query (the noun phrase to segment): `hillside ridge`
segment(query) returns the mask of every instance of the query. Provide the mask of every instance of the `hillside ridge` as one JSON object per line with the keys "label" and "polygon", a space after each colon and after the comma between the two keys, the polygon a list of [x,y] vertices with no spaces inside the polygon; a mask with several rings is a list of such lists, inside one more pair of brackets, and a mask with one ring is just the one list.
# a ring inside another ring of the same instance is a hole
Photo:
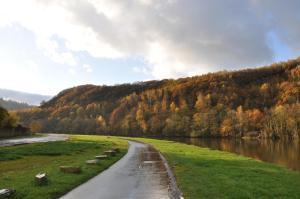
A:
{"label": "hillside ridge", "polygon": [[49,100],[52,97],[50,96],[42,95],[29,93],[18,91],[6,89],[1,89],[0,87],[0,98],[2,98],[6,100],[10,100],[15,101],[21,103],[26,103],[30,105],[40,105],[41,102]]}
{"label": "hillside ridge", "polygon": [[[182,78],[174,80],[170,79],[109,86],[84,85],[64,90],[48,102],[36,109],[18,112],[22,122],[27,125],[33,122],[39,122],[44,132],[68,132],[94,134],[161,136],[185,136],[200,137],[204,136],[223,137],[231,136],[238,137],[247,136],[249,132],[259,137],[275,137],[286,136],[295,138],[299,137],[298,121],[300,117],[300,110],[298,115],[300,88],[300,58],[259,68],[234,71],[222,71],[198,76]],[[286,125],[286,133],[276,125],[280,123]],[[286,115],[281,119],[280,114]],[[292,108],[295,112],[289,112]]]}

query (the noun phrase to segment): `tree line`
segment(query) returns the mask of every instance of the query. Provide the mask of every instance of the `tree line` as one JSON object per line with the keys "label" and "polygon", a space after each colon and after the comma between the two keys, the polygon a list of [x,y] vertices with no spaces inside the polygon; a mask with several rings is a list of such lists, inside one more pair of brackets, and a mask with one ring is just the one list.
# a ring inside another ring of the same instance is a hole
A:
{"label": "tree line", "polygon": [[34,106],[31,106],[26,103],[13,101],[14,100],[5,100],[2,98],[0,98],[0,106],[6,109],[7,110],[11,111],[12,110],[17,110],[31,108]]}
{"label": "tree line", "polygon": [[0,108],[0,138],[6,138],[23,135],[28,135],[29,133],[29,129],[22,126],[18,123],[18,118],[15,113],[10,113],[5,109],[1,107]]}
{"label": "tree line", "polygon": [[176,136],[199,137],[239,137],[250,136],[268,138],[279,138],[286,137],[296,139],[300,137],[300,107],[299,103],[300,91],[300,58],[255,69],[249,69],[231,72],[225,71],[175,80],[169,80],[142,82],[111,86],[102,86],[86,85],[73,88],[63,91],[51,100],[40,107],[16,112],[21,122],[25,125],[30,126],[37,131],[47,132],[120,135],[137,136]]}

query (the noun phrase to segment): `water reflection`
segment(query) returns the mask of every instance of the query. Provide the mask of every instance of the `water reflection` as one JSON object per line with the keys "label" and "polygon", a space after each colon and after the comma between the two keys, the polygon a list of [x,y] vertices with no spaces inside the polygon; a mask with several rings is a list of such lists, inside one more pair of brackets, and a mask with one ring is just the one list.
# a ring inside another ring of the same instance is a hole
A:
{"label": "water reflection", "polygon": [[284,166],[290,168],[294,170],[300,170],[300,141],[280,140],[275,141],[271,140],[254,140],[232,139],[206,139],[184,138],[176,139],[176,141],[192,144],[198,146],[205,147],[218,150],[226,151],[250,157],[264,161],[273,163]]}

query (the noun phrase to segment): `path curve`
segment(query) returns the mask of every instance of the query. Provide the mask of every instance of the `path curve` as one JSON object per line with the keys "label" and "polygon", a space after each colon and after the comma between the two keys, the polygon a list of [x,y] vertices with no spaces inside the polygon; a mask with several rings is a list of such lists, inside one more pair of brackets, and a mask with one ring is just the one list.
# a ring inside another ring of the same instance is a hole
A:
{"label": "path curve", "polygon": [[9,146],[20,145],[24,144],[41,143],[45,142],[62,141],[66,140],[70,137],[68,135],[62,134],[46,134],[45,136],[37,137],[20,138],[16,138],[0,140],[0,147]]}
{"label": "path curve", "polygon": [[159,152],[149,145],[137,142],[129,141],[129,149],[127,154],[120,160],[108,169],[85,183],[76,188],[59,199],[136,199],[166,199],[170,198],[175,199],[180,198],[180,193],[175,184],[174,188],[174,179],[170,176],[170,172],[164,159]]}

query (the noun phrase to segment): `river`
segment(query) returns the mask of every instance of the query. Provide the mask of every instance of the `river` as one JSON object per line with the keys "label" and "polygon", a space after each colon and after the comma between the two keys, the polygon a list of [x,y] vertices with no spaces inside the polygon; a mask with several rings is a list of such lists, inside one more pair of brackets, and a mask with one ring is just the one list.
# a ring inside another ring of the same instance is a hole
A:
{"label": "river", "polygon": [[265,139],[263,140],[225,139],[209,139],[187,138],[181,138],[179,139],[175,139],[174,141],[182,142],[202,147],[218,150],[230,152],[249,157],[263,161],[272,163],[287,167],[291,169],[300,171],[300,141],[278,140],[269,140]]}

